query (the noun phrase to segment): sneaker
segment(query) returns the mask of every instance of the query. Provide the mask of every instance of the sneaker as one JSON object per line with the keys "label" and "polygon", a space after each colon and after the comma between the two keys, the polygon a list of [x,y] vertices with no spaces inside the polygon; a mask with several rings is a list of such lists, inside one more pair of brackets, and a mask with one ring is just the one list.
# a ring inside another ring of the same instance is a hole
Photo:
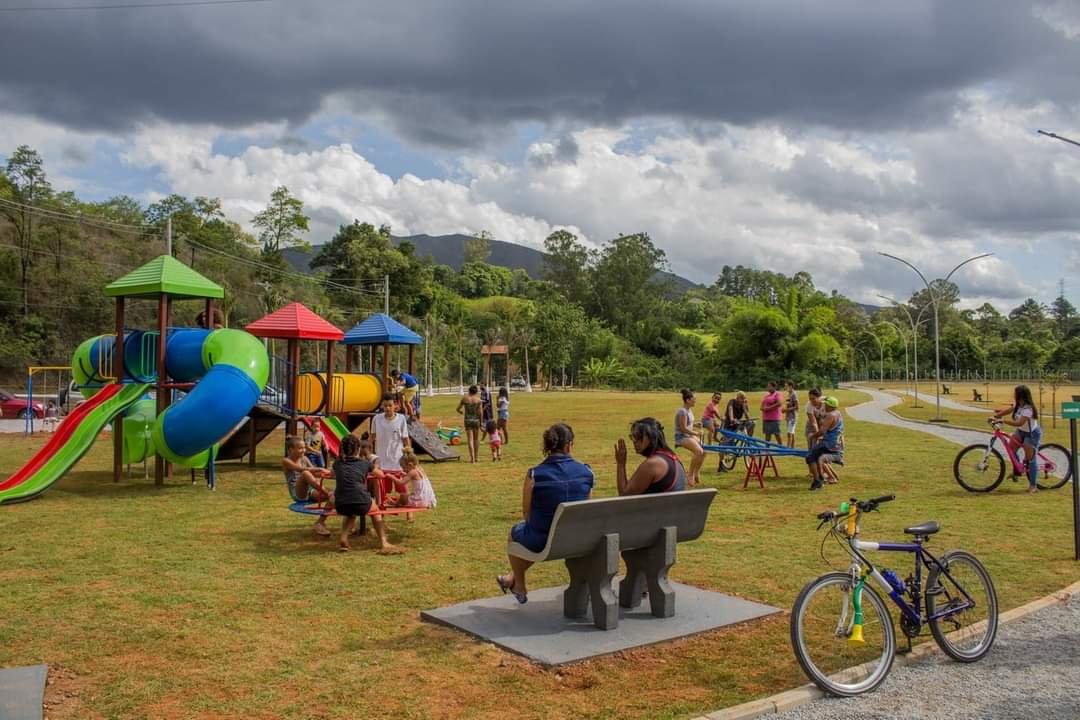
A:
{"label": "sneaker", "polygon": [[323,536],[329,536],[331,533],[329,529],[325,525],[320,523],[316,523],[313,527],[313,531],[318,535]]}
{"label": "sneaker", "polygon": [[809,489],[810,491],[814,491],[819,490],[823,487],[822,483],[818,481],[814,481],[811,485]]}
{"label": "sneaker", "polygon": [[1034,494],[1038,492],[1038,487],[1036,486],[1029,486],[1027,490],[1028,495],[1029,494]]}

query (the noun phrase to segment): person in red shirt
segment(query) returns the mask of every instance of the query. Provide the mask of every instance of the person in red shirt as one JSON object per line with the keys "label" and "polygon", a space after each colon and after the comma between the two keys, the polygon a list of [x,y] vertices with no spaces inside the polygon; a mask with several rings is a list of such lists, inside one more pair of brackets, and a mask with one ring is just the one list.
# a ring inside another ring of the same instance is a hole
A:
{"label": "person in red shirt", "polygon": [[713,393],[702,414],[702,427],[704,432],[708,433],[708,442],[715,445],[717,441],[717,426],[719,422],[717,418],[719,411],[718,407],[723,395],[720,392]]}
{"label": "person in red shirt", "polygon": [[777,390],[776,382],[769,382],[767,387],[768,391],[764,397],[760,406],[762,412],[763,432],[765,440],[775,442],[779,444],[784,444],[780,427],[783,414],[782,409],[784,402],[782,395]]}

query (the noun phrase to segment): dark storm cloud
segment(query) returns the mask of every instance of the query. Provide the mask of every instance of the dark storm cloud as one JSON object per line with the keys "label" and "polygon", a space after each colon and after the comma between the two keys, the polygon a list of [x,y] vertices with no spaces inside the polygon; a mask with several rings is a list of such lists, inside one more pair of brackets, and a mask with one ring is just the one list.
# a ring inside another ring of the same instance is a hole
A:
{"label": "dark storm cloud", "polygon": [[390,117],[401,134],[438,145],[473,145],[514,121],[614,123],[641,116],[671,116],[687,121],[811,123],[840,128],[879,129],[920,126],[941,120],[956,106],[958,90],[993,82],[997,92],[1069,102],[1080,92],[1071,71],[1080,65],[1080,43],[1070,42],[1019,2],[985,0],[891,3],[844,0],[731,2],[593,0],[522,3],[469,0],[390,3],[335,0],[281,0],[258,5],[62,13],[0,13],[0,107],[80,127],[123,130],[144,119],[237,126],[262,121],[304,122],[330,97],[344,97],[352,109]]}

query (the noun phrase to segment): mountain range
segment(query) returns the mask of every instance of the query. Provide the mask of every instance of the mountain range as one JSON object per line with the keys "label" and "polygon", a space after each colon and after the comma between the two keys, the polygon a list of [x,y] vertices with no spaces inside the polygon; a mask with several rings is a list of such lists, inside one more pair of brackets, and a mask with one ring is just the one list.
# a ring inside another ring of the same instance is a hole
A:
{"label": "mountain range", "polygon": [[[454,234],[434,236],[422,234],[407,236],[391,236],[395,245],[405,241],[412,243],[419,257],[430,257],[434,263],[447,265],[460,271],[465,259],[465,243],[472,237],[462,234]],[[523,268],[534,280],[542,277],[545,253],[536,249],[504,241],[491,240],[488,264],[514,269]],[[310,252],[288,247],[283,253],[286,260],[299,272],[310,273],[309,263],[320,246],[314,246]],[[700,286],[687,279],[669,272],[657,273],[656,280],[671,281],[678,295]]]}

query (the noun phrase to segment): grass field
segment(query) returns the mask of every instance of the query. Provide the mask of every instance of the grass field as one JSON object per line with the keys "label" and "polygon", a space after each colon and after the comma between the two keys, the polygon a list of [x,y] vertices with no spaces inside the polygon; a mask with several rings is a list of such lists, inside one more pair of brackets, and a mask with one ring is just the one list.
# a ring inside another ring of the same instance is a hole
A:
{"label": "grass field", "polygon": [[[223,466],[215,494],[180,477],[163,488],[138,478],[111,483],[109,443],[101,441],[75,470],[42,497],[30,503],[0,507],[0,667],[47,662],[53,669],[49,718],[506,718],[674,718],[691,716],[805,683],[790,651],[786,615],[548,672],[449,629],[420,623],[419,610],[497,594],[493,576],[503,570],[506,529],[519,517],[521,477],[539,458],[540,431],[552,421],[566,419],[577,431],[576,457],[593,465],[600,495],[614,495],[612,446],[634,418],[654,413],[668,426],[679,400],[676,394],[596,393],[514,394],[510,442],[500,463],[428,465],[440,505],[411,524],[392,520],[392,540],[409,548],[403,556],[377,556],[368,544],[350,554],[333,553],[334,541],[315,537],[305,518],[288,512],[282,475],[273,462],[273,439],[263,445],[261,467]],[[899,499],[863,523],[867,538],[900,538],[902,526],[934,517],[944,524],[931,549],[962,546],[977,553],[993,574],[1003,608],[1013,607],[1079,579],[1072,554],[1069,492],[1026,494],[1013,487],[978,496],[964,492],[950,477],[956,446],[922,434],[847,420],[848,461],[840,484],[811,495],[800,460],[779,459],[782,478],[767,480],[767,489],[741,490],[741,475],[716,475],[714,455],[706,462],[705,483],[720,488],[703,538],[680,546],[673,578],[788,609],[804,582],[824,571],[814,514],[847,498],[895,492]],[[0,478],[12,473],[45,439],[0,435]],[[563,565],[547,562],[529,577],[533,588],[564,582]],[[453,421],[455,398],[441,397],[425,402],[426,418]],[[838,391],[845,406],[866,396]]]}

